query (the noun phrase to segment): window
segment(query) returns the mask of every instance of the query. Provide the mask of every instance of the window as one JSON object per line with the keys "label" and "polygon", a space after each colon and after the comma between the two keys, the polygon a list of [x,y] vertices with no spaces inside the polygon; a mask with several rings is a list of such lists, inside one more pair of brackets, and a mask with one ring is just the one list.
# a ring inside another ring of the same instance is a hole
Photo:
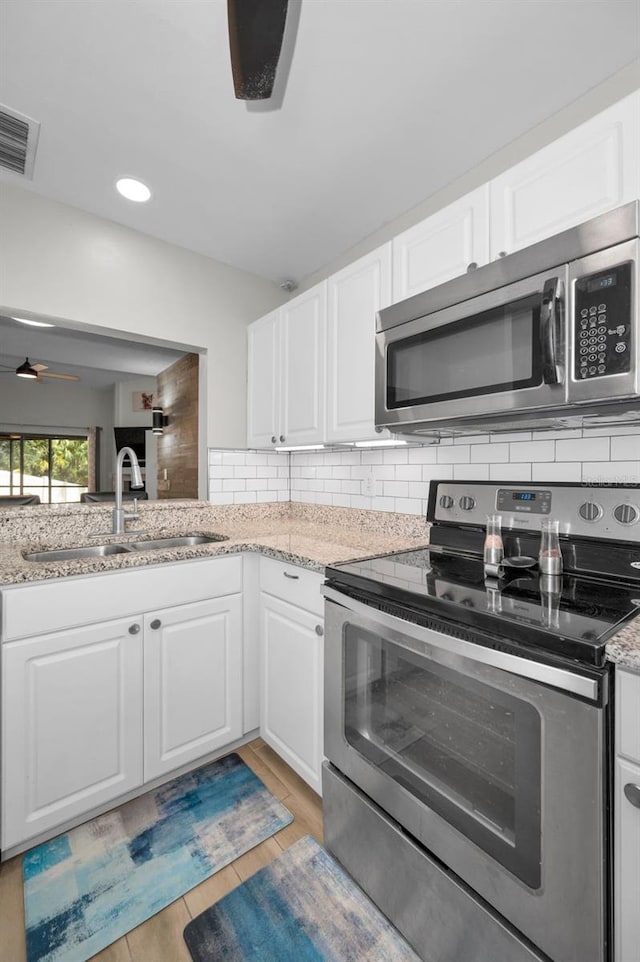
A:
{"label": "window", "polygon": [[38,495],[43,503],[79,502],[81,493],[88,491],[88,442],[86,437],[74,437],[35,435],[13,435],[0,435],[0,495],[12,495],[31,494]]}

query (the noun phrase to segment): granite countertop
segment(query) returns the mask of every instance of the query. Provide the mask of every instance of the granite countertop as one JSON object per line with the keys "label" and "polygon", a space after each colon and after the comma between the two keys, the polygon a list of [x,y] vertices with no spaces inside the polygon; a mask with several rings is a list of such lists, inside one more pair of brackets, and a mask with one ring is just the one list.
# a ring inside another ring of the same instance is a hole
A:
{"label": "granite countertop", "polygon": [[[46,506],[15,508],[0,513],[0,586],[139,567],[158,563],[252,551],[322,572],[327,564],[426,546],[428,542],[428,527],[423,518],[407,515],[289,503],[262,505],[214,506],[207,502],[151,502],[139,505],[140,517],[134,524],[144,533],[129,530],[123,535],[110,534],[111,508],[100,505]],[[177,536],[185,534],[223,535],[226,540],[200,545],[166,548],[75,560],[36,562],[25,560],[24,554],[55,548],[113,543]]]}
{"label": "granite countertop", "polygon": [[[251,551],[321,572],[326,565],[428,546],[429,530],[423,518],[411,515],[286,502],[269,504],[216,506],[204,501],[160,501],[139,504],[140,517],[136,523],[144,533],[129,531],[124,536],[98,535],[111,529],[111,509],[109,505],[28,506],[0,511],[0,587],[206,557]],[[184,534],[224,535],[227,540],[200,545],[157,549],[78,560],[35,562],[25,561],[24,553],[54,548],[169,537]],[[640,620],[640,616],[610,639],[607,645],[607,659],[625,668],[640,672]]]}

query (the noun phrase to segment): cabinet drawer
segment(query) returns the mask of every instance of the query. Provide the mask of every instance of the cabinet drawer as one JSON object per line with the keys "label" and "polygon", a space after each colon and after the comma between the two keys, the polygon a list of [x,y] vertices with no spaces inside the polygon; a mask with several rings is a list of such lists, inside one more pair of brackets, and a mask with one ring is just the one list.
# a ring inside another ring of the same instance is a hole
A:
{"label": "cabinet drawer", "polygon": [[286,564],[265,558],[260,558],[260,590],[299,607],[321,615],[324,607],[323,598],[320,591],[323,580],[323,576],[317,572],[292,564]]}
{"label": "cabinet drawer", "polygon": [[616,669],[616,696],[617,700],[616,719],[616,754],[622,755],[636,763],[640,763],[640,675],[623,669]]}
{"label": "cabinet drawer", "polygon": [[79,577],[55,579],[26,586],[10,587],[2,591],[2,612],[4,621],[3,642],[127,616],[143,611],[200,601],[242,591],[242,559],[240,555],[224,557],[164,564]]}

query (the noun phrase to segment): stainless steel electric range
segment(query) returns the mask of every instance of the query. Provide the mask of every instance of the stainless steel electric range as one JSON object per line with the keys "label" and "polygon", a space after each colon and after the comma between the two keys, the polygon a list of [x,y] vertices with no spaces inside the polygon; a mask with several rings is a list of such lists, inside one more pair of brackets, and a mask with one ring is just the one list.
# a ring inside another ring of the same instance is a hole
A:
{"label": "stainless steel electric range", "polygon": [[[612,728],[613,675],[605,658],[606,639],[640,612],[640,489],[625,486],[591,488],[579,485],[433,481],[431,485],[427,519],[431,522],[430,547],[326,568],[325,729],[324,805],[325,843],[425,959],[435,962],[608,962],[611,958],[610,771]],[[559,519],[562,576],[541,575],[537,563],[542,522]],[[482,557],[487,515],[501,513],[505,564],[487,570]]]}

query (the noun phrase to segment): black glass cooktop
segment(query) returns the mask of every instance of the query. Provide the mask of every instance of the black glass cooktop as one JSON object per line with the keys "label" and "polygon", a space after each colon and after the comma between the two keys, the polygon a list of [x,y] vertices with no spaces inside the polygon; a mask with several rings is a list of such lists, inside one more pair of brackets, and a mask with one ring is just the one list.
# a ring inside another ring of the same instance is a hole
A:
{"label": "black glass cooktop", "polygon": [[556,579],[545,579],[536,568],[510,570],[506,577],[485,579],[483,560],[432,548],[389,555],[328,567],[326,573],[328,584],[380,607],[392,605],[413,613],[426,615],[493,635],[497,646],[502,639],[505,647],[522,647],[590,665],[604,664],[606,640],[627,621],[640,613],[640,584],[627,584],[568,572]]}

